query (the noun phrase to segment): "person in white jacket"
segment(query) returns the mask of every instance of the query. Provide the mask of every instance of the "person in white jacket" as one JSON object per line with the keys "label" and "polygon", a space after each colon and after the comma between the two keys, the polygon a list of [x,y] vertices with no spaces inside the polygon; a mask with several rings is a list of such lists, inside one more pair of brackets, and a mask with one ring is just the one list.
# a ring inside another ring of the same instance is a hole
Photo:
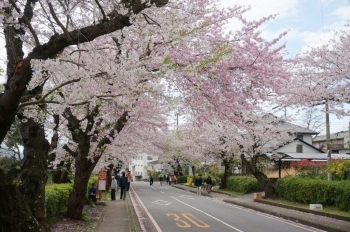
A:
{"label": "person in white jacket", "polygon": [[111,200],[116,200],[115,195],[115,193],[117,189],[117,181],[116,181],[114,176],[112,176],[111,187]]}

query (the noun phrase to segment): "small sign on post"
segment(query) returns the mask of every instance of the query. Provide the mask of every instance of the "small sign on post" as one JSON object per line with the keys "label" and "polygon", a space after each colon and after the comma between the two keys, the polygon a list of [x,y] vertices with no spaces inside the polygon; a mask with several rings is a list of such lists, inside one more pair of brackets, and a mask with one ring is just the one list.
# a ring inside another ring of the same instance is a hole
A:
{"label": "small sign on post", "polygon": [[106,191],[107,175],[107,171],[101,169],[98,174],[98,186],[97,184],[98,190],[98,196],[97,198],[101,200],[103,196],[106,201]]}

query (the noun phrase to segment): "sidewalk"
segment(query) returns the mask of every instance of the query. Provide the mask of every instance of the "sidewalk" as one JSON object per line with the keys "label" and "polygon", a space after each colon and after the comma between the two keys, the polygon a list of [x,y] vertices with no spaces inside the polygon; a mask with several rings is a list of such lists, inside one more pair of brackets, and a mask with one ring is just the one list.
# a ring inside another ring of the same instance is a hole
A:
{"label": "sidewalk", "polygon": [[106,208],[101,218],[96,227],[95,232],[106,232],[110,231],[117,232],[137,232],[141,231],[140,224],[132,203],[129,192],[127,192],[126,200],[119,200],[119,193],[116,193],[117,196],[115,201],[108,200],[106,203]]}
{"label": "sidewalk", "polygon": [[[252,193],[241,197],[234,197],[213,191],[209,194],[203,192],[203,196],[206,196],[222,200],[222,201],[258,211],[268,214],[283,218],[329,232],[350,232],[350,222],[348,221],[336,219],[330,217],[317,215],[313,211],[304,212],[292,209],[288,209],[283,207],[279,207],[259,202],[254,201]],[[119,198],[115,201],[107,201],[107,206],[94,232],[104,232],[108,231],[123,232],[138,232],[145,231],[150,232],[157,231],[148,217],[143,211],[143,208],[138,201],[133,193],[132,187],[127,194],[126,200],[119,200]],[[171,186],[195,193],[197,192],[195,188],[178,184],[177,184]]]}

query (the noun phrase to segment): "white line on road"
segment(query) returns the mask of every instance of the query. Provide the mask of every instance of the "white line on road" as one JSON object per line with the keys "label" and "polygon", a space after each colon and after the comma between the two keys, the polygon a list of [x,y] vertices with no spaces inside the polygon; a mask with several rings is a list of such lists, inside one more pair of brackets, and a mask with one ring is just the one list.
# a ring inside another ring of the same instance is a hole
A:
{"label": "white line on road", "polygon": [[227,226],[239,232],[245,232],[241,230],[240,230],[237,228],[228,224],[229,223],[226,223],[219,219],[205,212],[190,205],[174,197],[171,197],[181,203],[190,207],[210,217],[216,220],[217,221],[218,221]]}
{"label": "white line on road", "polygon": [[294,223],[290,223],[283,219],[276,217],[275,217],[261,213],[257,213],[258,215],[272,219],[280,222],[294,226],[305,230],[315,232],[315,230],[313,230],[306,228],[302,226],[297,225]]}
{"label": "white line on road", "polygon": [[162,231],[159,226],[155,220],[144,205],[139,197],[136,192],[137,191],[133,191],[133,192],[137,198],[141,205],[144,209],[150,219],[155,227],[157,231],[158,232],[162,232]]}

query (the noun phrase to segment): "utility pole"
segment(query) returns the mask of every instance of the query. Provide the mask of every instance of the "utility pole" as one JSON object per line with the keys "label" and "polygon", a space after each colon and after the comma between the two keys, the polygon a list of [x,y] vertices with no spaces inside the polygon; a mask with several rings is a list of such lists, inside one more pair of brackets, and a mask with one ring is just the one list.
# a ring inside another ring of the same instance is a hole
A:
{"label": "utility pole", "polygon": [[[328,99],[327,99],[325,104],[326,118],[326,136],[327,154],[327,165],[330,165],[331,163],[331,156],[330,139],[330,127],[329,114]],[[327,175],[327,180],[330,181],[332,180],[332,173],[328,172]]]}

